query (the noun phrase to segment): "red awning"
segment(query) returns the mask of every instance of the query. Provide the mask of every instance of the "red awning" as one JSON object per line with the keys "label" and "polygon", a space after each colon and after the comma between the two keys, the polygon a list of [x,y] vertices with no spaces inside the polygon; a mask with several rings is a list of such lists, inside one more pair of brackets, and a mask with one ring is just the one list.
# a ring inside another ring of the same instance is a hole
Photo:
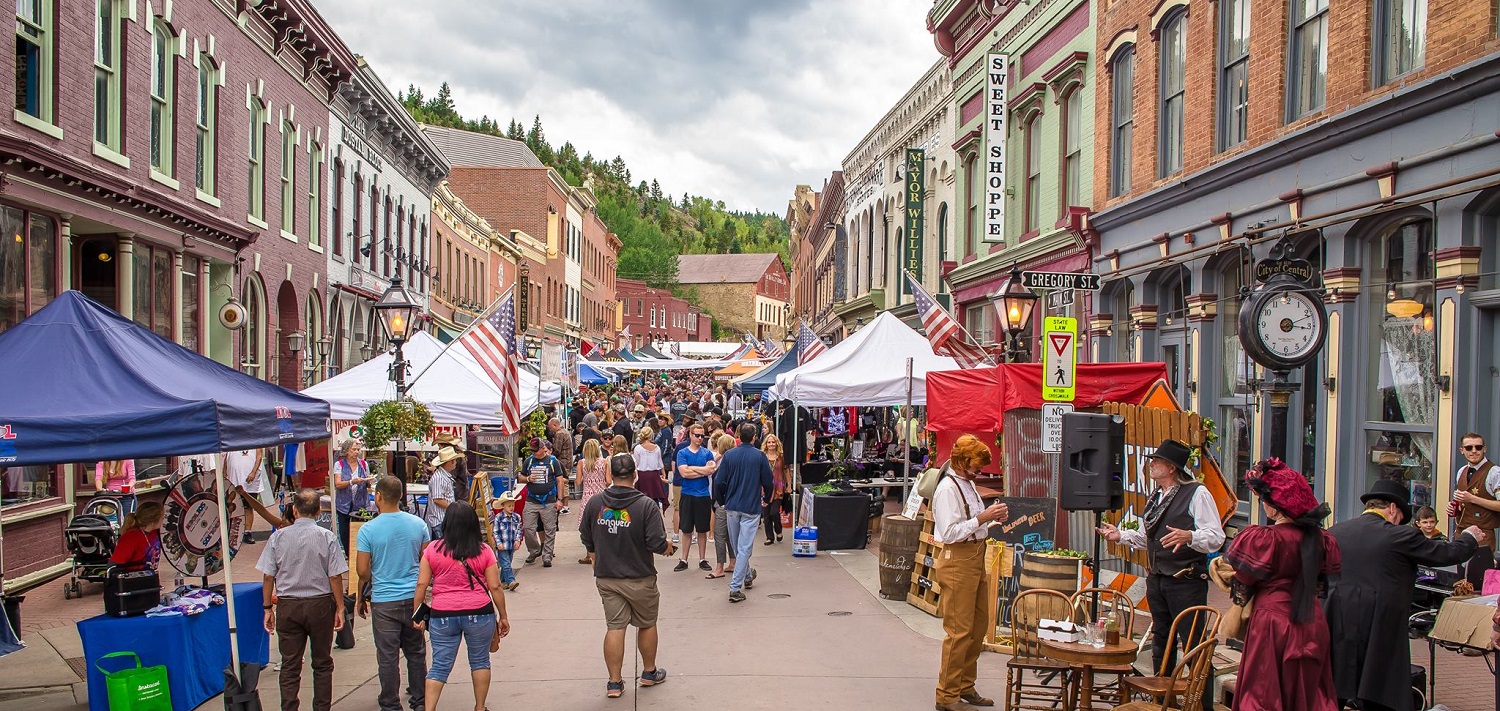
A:
{"label": "red awning", "polygon": [[[1041,394],[1041,363],[1017,363],[993,367],[928,373],[926,380],[928,416],[928,429],[939,431],[978,432],[1000,432],[1003,428],[1004,412],[1017,408],[1040,409],[1043,402]],[[1138,403],[1145,397],[1152,384],[1167,377],[1165,364],[1157,362],[1127,363],[1078,364],[1076,374],[1076,397],[1072,404],[1078,409],[1097,407],[1105,402]]]}

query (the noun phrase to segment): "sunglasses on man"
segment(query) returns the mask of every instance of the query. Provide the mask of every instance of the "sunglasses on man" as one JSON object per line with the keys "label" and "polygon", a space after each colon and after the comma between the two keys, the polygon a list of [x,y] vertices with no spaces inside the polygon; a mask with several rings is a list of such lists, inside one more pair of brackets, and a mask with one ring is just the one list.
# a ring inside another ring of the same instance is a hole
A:
{"label": "sunglasses on man", "polygon": [[1462,448],[1465,451],[1482,451],[1485,449],[1485,445],[1463,445]]}

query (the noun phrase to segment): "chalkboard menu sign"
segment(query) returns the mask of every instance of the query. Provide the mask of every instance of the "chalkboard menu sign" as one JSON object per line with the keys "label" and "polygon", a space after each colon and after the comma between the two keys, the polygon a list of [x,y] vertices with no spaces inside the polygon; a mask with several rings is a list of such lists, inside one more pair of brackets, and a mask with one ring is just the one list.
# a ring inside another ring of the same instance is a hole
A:
{"label": "chalkboard menu sign", "polygon": [[989,538],[1028,552],[1051,551],[1054,547],[1058,501],[1051,497],[1011,497],[999,499],[1008,506],[1009,516],[1005,522],[990,527]]}

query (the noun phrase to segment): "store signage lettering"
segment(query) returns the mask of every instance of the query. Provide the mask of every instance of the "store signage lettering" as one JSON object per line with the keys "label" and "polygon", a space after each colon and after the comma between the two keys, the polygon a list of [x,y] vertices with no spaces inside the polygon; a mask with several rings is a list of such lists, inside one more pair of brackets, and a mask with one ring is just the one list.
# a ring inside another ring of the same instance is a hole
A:
{"label": "store signage lettering", "polygon": [[373,170],[379,172],[382,168],[382,161],[376,152],[358,133],[351,131],[349,127],[342,127],[340,141],[350,148],[369,163]]}
{"label": "store signage lettering", "polygon": [[983,138],[986,153],[985,157],[984,224],[983,241],[988,242],[1004,242],[1005,176],[1005,146],[1006,134],[1008,54],[990,54],[987,61],[986,108]]}
{"label": "store signage lettering", "polygon": [[[924,185],[925,153],[922,149],[906,149],[906,174],[905,187],[906,200],[905,211],[905,268],[919,283],[923,278],[922,270],[923,262],[923,243],[925,223]],[[909,292],[909,283],[902,279],[902,290]]]}
{"label": "store signage lettering", "polygon": [[1089,273],[1057,272],[1025,271],[1022,275],[1022,281],[1024,286],[1029,289],[1078,289],[1096,291],[1102,289],[1102,279],[1100,275]]}
{"label": "store signage lettering", "polygon": [[520,330],[524,332],[529,329],[530,297],[530,291],[529,276],[523,273],[518,280],[518,325]]}
{"label": "store signage lettering", "polygon": [[1305,283],[1310,283],[1313,279],[1315,273],[1312,264],[1308,260],[1294,259],[1266,259],[1255,263],[1255,277],[1257,281],[1264,282],[1277,275],[1285,274]]}

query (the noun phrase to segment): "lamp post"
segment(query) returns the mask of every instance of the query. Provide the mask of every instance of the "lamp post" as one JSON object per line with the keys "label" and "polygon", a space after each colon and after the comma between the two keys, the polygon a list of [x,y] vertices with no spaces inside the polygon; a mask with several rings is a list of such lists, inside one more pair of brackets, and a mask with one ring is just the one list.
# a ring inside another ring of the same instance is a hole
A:
{"label": "lamp post", "polygon": [[1024,352],[1029,354],[1029,343],[1025,343],[1024,337],[1029,331],[1037,295],[1024,285],[1019,269],[1013,265],[1010,275],[998,291],[988,296],[996,309],[1004,339],[1006,362],[1018,362]]}
{"label": "lamp post", "polygon": [[[411,324],[420,309],[419,305],[403,285],[399,274],[394,276],[389,286],[378,302],[373,305],[389,339],[395,346],[394,357],[389,376],[396,383],[397,402],[404,403],[406,399],[406,365],[402,348],[408,337]],[[406,481],[405,462],[405,435],[399,435],[397,441],[397,449],[392,468],[393,472],[402,482],[404,491]]]}

